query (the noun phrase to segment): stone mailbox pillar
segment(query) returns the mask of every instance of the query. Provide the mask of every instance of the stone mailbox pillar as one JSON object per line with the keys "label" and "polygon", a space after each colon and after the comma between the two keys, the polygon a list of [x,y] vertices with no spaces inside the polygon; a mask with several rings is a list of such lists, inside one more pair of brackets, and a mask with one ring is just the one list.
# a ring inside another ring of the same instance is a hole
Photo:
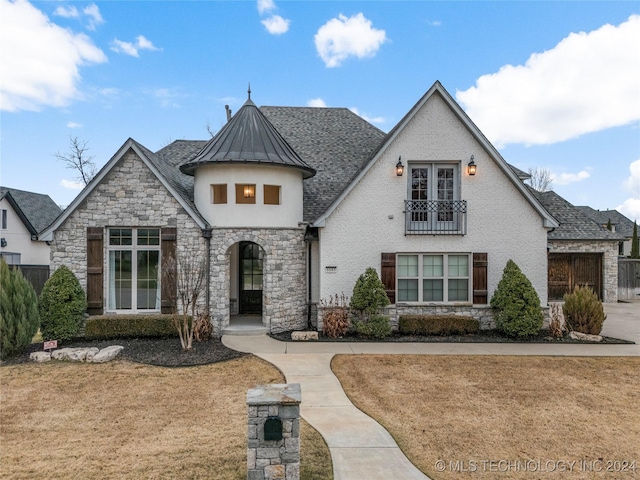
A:
{"label": "stone mailbox pillar", "polygon": [[273,384],[258,386],[248,391],[247,395],[248,417],[248,445],[247,456],[248,480],[299,480],[300,462],[300,441],[299,437],[300,427],[299,421],[300,413],[301,391],[300,384]]}

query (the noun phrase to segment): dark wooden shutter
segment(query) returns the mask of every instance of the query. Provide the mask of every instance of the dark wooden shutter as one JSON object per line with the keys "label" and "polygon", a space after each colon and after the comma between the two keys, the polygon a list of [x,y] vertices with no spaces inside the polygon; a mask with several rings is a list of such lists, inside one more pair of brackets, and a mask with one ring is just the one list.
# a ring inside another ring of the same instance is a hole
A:
{"label": "dark wooden shutter", "polygon": [[488,257],[487,253],[473,253],[473,304],[488,304],[488,277],[487,273]]}
{"label": "dark wooden shutter", "polygon": [[395,304],[396,300],[396,253],[381,253],[381,280],[385,287],[386,292],[391,304]]}
{"label": "dark wooden shutter", "polygon": [[176,277],[177,260],[176,251],[177,229],[172,227],[161,228],[161,250],[162,262],[161,266],[162,270],[161,287],[161,313],[166,314],[173,313],[176,306],[176,297],[177,287],[175,283]]}
{"label": "dark wooden shutter", "polygon": [[99,315],[103,314],[104,308],[104,260],[103,237],[103,227],[87,227],[87,312],[91,315]]}

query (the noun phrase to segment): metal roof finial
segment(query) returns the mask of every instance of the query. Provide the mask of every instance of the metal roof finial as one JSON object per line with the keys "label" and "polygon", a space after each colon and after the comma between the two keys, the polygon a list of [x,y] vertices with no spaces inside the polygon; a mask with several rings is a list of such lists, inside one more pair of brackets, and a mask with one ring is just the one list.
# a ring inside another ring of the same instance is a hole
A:
{"label": "metal roof finial", "polygon": [[251,92],[250,83],[249,81],[248,92],[248,98],[250,101],[251,97]]}

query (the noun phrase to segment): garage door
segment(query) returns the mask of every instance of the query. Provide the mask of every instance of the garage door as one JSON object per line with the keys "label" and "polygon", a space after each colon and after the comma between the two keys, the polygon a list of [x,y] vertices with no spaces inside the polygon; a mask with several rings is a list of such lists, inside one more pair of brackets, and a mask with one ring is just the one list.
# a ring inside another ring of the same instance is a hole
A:
{"label": "garage door", "polygon": [[577,285],[590,287],[602,300],[602,254],[572,253],[550,253],[548,257],[548,292],[549,300],[562,300],[564,295],[571,292]]}

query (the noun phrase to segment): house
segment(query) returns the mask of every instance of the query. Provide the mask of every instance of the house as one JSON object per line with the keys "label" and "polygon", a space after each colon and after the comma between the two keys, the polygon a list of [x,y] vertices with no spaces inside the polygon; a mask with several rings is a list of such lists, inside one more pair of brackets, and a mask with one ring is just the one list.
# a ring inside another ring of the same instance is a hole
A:
{"label": "house", "polygon": [[572,291],[575,286],[590,286],[603,302],[618,302],[618,263],[619,245],[625,238],[621,233],[610,231],[584,214],[584,209],[572,205],[553,191],[539,192],[531,190],[544,206],[559,222],[559,226],[548,233],[549,246],[548,263],[548,290],[549,300],[562,300],[564,294]]}
{"label": "house", "polygon": [[634,222],[616,210],[596,210],[588,206],[577,206],[576,208],[589,218],[605,228],[610,224],[613,232],[620,233],[625,239],[619,243],[619,247],[618,256],[629,256],[631,252]]}
{"label": "house", "polygon": [[47,279],[50,253],[49,245],[39,237],[39,232],[53,222],[62,211],[48,195],[41,194],[5,187],[0,187],[0,256],[10,265],[20,265],[24,275],[33,283],[38,293]]}
{"label": "house", "polygon": [[547,234],[560,225],[522,181],[527,175],[508,164],[438,81],[387,135],[345,108],[257,107],[250,98],[211,141],[176,141],[155,153],[129,138],[58,219],[41,234],[50,242],[52,267],[65,264],[74,271],[87,292],[89,313],[171,312],[175,302],[174,265],[187,257],[206,266],[206,293],[201,300],[202,308],[209,312],[216,334],[221,334],[238,315],[256,314],[266,329],[273,332],[304,328],[322,317],[315,310],[320,301],[338,293],[349,295],[359,275],[369,267],[378,269],[392,303],[389,313],[395,326],[400,314],[452,312],[477,316],[485,327],[493,322],[489,302],[509,258],[514,260],[533,284],[544,307],[547,303]]}

